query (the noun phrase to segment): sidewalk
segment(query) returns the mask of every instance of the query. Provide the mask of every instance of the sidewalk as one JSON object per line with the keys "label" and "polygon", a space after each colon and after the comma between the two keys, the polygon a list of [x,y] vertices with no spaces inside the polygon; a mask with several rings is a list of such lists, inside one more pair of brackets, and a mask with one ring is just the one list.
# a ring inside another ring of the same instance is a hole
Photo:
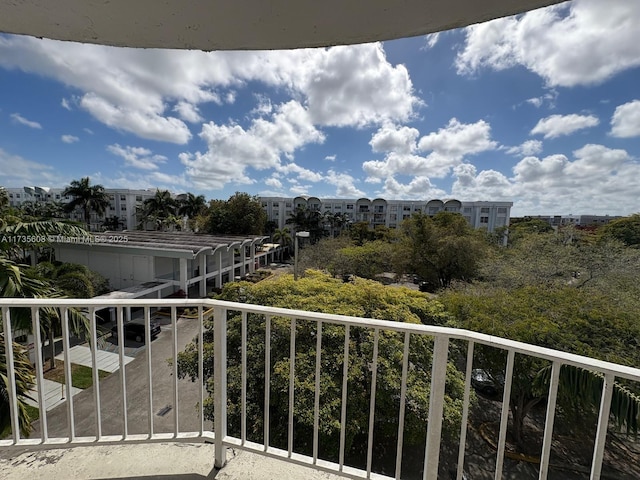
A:
{"label": "sidewalk", "polygon": [[[102,350],[97,350],[96,355],[97,364],[99,370],[103,370],[112,373],[116,372],[119,368],[119,355],[116,353],[109,352]],[[81,345],[73,346],[69,351],[70,362],[92,368],[91,348]],[[125,365],[133,361],[134,357],[125,356],[124,361]],[[64,356],[62,353],[54,357],[58,360],[64,360]]]}
{"label": "sidewalk", "polygon": [[[50,410],[66,401],[66,385],[44,378],[43,381],[43,394],[46,411],[50,411]],[[38,407],[38,386],[37,383],[34,389],[30,390],[29,395],[34,399],[32,400],[27,399],[26,401],[30,406]],[[72,388],[72,395],[75,395],[83,390],[73,387]]]}

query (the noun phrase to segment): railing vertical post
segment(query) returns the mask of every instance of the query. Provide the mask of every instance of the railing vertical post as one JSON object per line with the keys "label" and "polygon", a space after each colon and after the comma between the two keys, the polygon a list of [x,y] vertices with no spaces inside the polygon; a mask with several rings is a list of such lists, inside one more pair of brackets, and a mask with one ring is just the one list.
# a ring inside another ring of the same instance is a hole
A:
{"label": "railing vertical post", "polygon": [[559,377],[562,366],[560,362],[554,361],[552,365],[549,393],[547,403],[547,408],[542,450],[540,463],[539,480],[546,480],[548,473],[552,439],[557,397],[559,382]]}
{"label": "railing vertical post", "polygon": [[445,336],[435,336],[432,364],[432,373],[431,388],[429,402],[429,410],[426,447],[425,451],[424,480],[437,480],[442,426],[445,388],[447,368],[448,350],[449,339]]}
{"label": "railing vertical post", "polygon": [[227,324],[227,313],[226,309],[216,306],[214,309],[214,419],[215,441],[215,468],[222,468],[226,461],[226,449],[224,442],[227,432]]}
{"label": "railing vertical post", "polygon": [[458,462],[457,467],[456,480],[462,480],[463,478],[466,443],[470,397],[471,380],[474,352],[474,342],[469,340],[467,351],[467,357],[465,379],[465,387],[463,401],[463,407],[459,445]]}
{"label": "railing vertical post", "polygon": [[[40,386],[44,384],[43,369],[43,357],[42,350],[43,346],[42,341],[40,315],[40,309],[37,307],[31,307],[32,325],[32,333],[34,337],[35,348],[34,348],[36,364],[36,385]],[[37,388],[38,396],[38,405],[40,412],[40,417],[41,439],[42,443],[46,443],[48,440],[48,433],[47,414],[44,390],[43,388]]]}
{"label": "railing vertical post", "polygon": [[608,372],[604,377],[603,387],[597,428],[590,478],[590,480],[599,480],[601,476],[602,464],[607,433],[607,430],[614,387],[615,376]]}
{"label": "railing vertical post", "polygon": [[[9,307],[2,307],[3,328],[5,344],[5,350],[7,382],[6,386],[8,397],[10,419],[14,443],[20,439],[18,408],[14,358],[13,343],[13,336],[11,326],[10,312]],[[42,391],[42,386],[38,385],[39,391]]]}
{"label": "railing vertical post", "polygon": [[507,360],[505,374],[505,381],[503,391],[503,395],[500,421],[499,434],[497,449],[496,465],[494,475],[494,480],[500,480],[502,477],[506,440],[511,395],[511,391],[513,379],[513,372],[515,360],[515,350],[509,350],[507,354]]}

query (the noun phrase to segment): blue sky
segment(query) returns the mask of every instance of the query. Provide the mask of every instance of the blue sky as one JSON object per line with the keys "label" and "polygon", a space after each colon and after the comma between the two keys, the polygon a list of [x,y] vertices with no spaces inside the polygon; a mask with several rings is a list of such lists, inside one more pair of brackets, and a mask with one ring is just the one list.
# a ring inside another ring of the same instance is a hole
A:
{"label": "blue sky", "polygon": [[514,201],[512,215],[589,213],[623,215],[640,211],[640,43],[637,36],[640,23],[640,2],[625,0],[577,0],[568,3],[441,34],[372,44],[309,50],[260,52],[212,52],[122,49],[0,34],[0,186],[19,187],[26,185],[65,187],[71,180],[90,175],[92,181],[113,188],[163,188],[204,194],[208,198],[227,198],[237,190],[267,196],[380,197],[399,199],[457,198],[466,201],[485,200]]}

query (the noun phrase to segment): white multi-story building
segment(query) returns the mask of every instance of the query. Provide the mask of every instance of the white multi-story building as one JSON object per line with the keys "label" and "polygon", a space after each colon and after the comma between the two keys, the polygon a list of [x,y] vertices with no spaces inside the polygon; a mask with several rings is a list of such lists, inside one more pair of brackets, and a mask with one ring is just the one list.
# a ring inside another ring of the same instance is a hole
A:
{"label": "white multi-story building", "polygon": [[259,197],[269,219],[277,223],[279,228],[283,228],[297,207],[305,207],[322,213],[343,214],[349,222],[368,222],[372,229],[379,225],[394,228],[398,227],[405,219],[410,218],[413,213],[420,212],[429,215],[433,215],[441,211],[460,213],[475,228],[485,228],[489,231],[493,231],[499,227],[509,225],[510,213],[513,202],[491,202],[487,201],[465,202],[453,199],[445,200],[389,200],[378,198],[371,200],[367,198],[353,199],[321,198],[310,196],[292,197]]}
{"label": "white multi-story building", "polygon": [[[136,207],[141,206],[145,199],[155,196],[155,190],[108,189],[104,190],[109,197],[110,203],[103,215],[98,215],[94,212],[91,213],[90,230],[101,230],[104,220],[116,216],[122,222],[120,228],[132,230],[136,228],[138,223],[136,216]],[[72,196],[63,196],[64,189],[34,186],[26,186],[21,188],[6,188],[10,206],[19,207],[26,202],[37,203],[56,203],[65,204],[72,200]],[[70,219],[84,222],[84,215],[79,209],[71,214]]]}

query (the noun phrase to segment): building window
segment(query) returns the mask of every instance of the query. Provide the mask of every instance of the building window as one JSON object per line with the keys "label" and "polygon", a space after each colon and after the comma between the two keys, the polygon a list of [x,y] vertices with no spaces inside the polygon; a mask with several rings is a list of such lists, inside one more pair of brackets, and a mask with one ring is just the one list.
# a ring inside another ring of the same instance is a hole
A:
{"label": "building window", "polygon": [[9,196],[9,198],[13,198],[13,193],[10,193]]}
{"label": "building window", "polygon": [[374,207],[374,212],[377,213],[384,213],[384,207],[383,205],[379,205]]}
{"label": "building window", "polygon": [[342,209],[342,205],[338,204],[337,204],[334,206],[334,210],[340,210]]}
{"label": "building window", "polygon": [[126,201],[126,195],[120,195],[120,201]]}
{"label": "building window", "polygon": [[488,224],[489,222],[489,217],[487,216],[481,216],[480,219],[480,223],[483,224]]}
{"label": "building window", "polygon": [[490,210],[490,208],[488,207],[482,207],[481,210],[481,214],[489,214]]}
{"label": "building window", "polygon": [[472,208],[470,207],[464,207],[463,210],[464,213],[470,214],[472,212]]}
{"label": "building window", "polygon": [[19,194],[16,194],[16,198],[21,198],[21,194],[17,193]]}
{"label": "building window", "polygon": [[392,221],[397,221],[397,214],[390,214],[389,216],[389,220]]}
{"label": "building window", "polygon": [[346,208],[348,209],[346,210],[352,210],[354,209],[354,205],[352,204],[347,204]]}
{"label": "building window", "polygon": [[273,202],[272,206],[275,208],[279,208],[279,202]]}
{"label": "building window", "polygon": [[142,200],[142,196],[140,195],[136,195],[136,202],[141,202]]}
{"label": "building window", "polygon": [[291,204],[292,206],[291,202],[286,202],[285,207],[287,208],[291,208]]}
{"label": "building window", "polygon": [[55,200],[59,200],[60,198],[60,194],[56,194],[55,198],[57,199]]}
{"label": "building window", "polygon": [[411,211],[411,207],[409,206],[403,206],[403,211]]}
{"label": "building window", "polygon": [[[110,200],[114,200],[115,199],[115,195],[111,194],[110,193],[109,198]],[[69,197],[64,197],[67,198]]]}
{"label": "building window", "polygon": [[397,211],[397,207],[396,205],[392,205],[391,207],[390,205],[390,212],[395,212]]}
{"label": "building window", "polygon": [[121,207],[121,211],[126,211],[126,205],[122,205]]}
{"label": "building window", "polygon": [[497,209],[497,213],[500,214],[506,215],[507,211],[507,208],[505,207],[498,207]]}

